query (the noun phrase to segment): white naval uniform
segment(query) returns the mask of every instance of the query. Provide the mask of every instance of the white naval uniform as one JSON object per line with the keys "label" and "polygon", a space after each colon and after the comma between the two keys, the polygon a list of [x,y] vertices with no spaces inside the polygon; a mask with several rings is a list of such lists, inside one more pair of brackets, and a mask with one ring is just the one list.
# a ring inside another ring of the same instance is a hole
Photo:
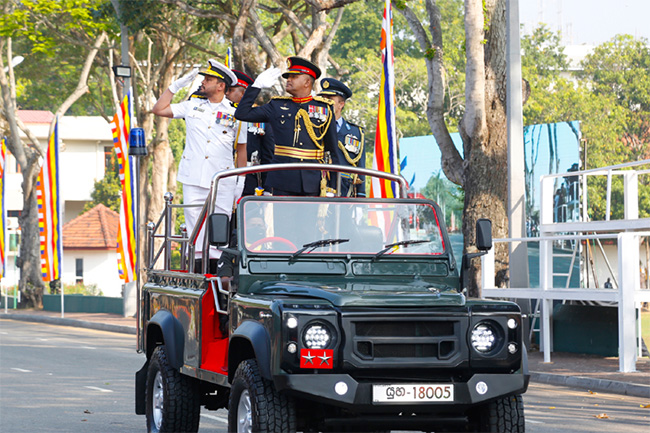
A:
{"label": "white naval uniform", "polygon": [[[219,171],[234,168],[234,151],[237,143],[246,143],[246,125],[234,119],[235,109],[225,97],[218,103],[211,103],[208,99],[193,98],[171,106],[174,118],[184,118],[186,122],[186,143],[179,165],[177,179],[183,184],[184,204],[203,204],[208,195],[211,181],[214,174]],[[233,208],[237,179],[231,177],[219,181],[215,211],[230,216]],[[184,208],[185,220],[189,235],[194,228],[201,210],[200,207]],[[201,258],[204,228],[202,229],[196,241],[196,257]],[[211,247],[210,258],[218,258],[221,252]]]}

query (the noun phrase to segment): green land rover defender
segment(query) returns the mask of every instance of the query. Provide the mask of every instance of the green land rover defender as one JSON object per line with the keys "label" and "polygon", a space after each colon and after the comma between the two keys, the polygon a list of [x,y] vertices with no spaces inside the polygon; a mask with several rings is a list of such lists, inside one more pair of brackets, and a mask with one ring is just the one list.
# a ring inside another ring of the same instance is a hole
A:
{"label": "green land rover defender", "polygon": [[[349,172],[382,178],[399,183],[402,198],[385,198],[246,196],[236,205],[236,246],[232,239],[230,215],[209,214],[219,178],[250,172],[254,167],[215,174],[213,193],[204,206],[202,216],[207,233],[205,245],[195,245],[196,233],[171,234],[171,201],[157,224],[150,223],[147,280],[140,293],[138,347],[147,357],[136,377],[136,414],[146,414],[147,429],[152,432],[198,431],[200,407],[228,410],[228,432],[388,431],[392,430],[524,432],[523,394],[529,379],[521,313],[516,303],[466,298],[463,283],[463,270],[453,254],[440,207],[430,200],[406,198],[404,178],[370,170],[328,165],[330,173]],[[208,248],[219,248],[236,259],[232,279],[211,274],[207,260],[196,270],[195,251],[201,247],[206,258]],[[483,252],[492,246],[489,220],[478,221],[476,247]],[[181,246],[181,264],[174,270],[170,260],[174,244]],[[297,164],[290,169],[311,168],[315,164]],[[281,165],[267,165],[264,171],[288,167]],[[480,254],[465,254],[462,264]],[[156,241],[163,245],[155,252]]]}

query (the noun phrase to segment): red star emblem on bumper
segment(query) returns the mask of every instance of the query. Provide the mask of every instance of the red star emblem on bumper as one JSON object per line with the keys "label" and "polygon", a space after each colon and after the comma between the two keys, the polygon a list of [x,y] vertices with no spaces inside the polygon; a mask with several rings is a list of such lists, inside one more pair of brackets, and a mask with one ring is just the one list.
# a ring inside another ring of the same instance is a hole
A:
{"label": "red star emblem on bumper", "polygon": [[300,356],[300,367],[303,368],[326,369],[333,369],[333,350],[329,349],[301,349]]}

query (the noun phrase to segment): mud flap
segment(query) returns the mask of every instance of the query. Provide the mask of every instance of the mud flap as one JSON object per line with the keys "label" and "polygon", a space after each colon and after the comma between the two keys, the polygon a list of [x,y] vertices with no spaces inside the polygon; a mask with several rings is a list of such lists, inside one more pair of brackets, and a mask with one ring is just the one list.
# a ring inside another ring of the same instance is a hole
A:
{"label": "mud flap", "polygon": [[145,415],[146,411],[146,383],[149,361],[147,360],[143,367],[135,374],[135,413],[138,415]]}

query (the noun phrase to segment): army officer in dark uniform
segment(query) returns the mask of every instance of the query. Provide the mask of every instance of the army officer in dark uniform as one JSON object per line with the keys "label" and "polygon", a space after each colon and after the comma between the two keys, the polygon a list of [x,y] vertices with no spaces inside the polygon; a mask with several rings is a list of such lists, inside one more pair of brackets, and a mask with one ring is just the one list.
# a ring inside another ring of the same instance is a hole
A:
{"label": "army officer in dark uniform", "polygon": [[[331,78],[323,78],[320,83],[322,91],[318,94],[333,101],[333,105],[337,127],[337,132],[338,144],[337,149],[339,156],[339,163],[343,165],[349,165],[355,167],[365,168],[364,130],[359,126],[347,121],[342,116],[343,109],[348,98],[352,97],[352,92],[345,84],[338,80]],[[360,196],[365,197],[365,177],[354,174],[342,173],[342,179],[340,196]]]}
{"label": "army officer in dark uniform", "polygon": [[[299,162],[324,163],[326,152],[330,152],[332,163],[339,164],[334,114],[332,101],[311,94],[315,80],[321,76],[321,70],[308,60],[298,57],[289,57],[288,62],[288,69],[282,76],[287,79],[286,90],[291,96],[275,97],[268,103],[258,107],[252,107],[261,89],[273,86],[281,74],[279,68],[271,68],[261,73],[255,81],[246,91],[236,110],[235,118],[251,122],[268,122],[273,130],[275,145],[272,163],[292,163]],[[277,171],[268,173],[265,186],[275,195],[319,196],[326,190],[326,178],[322,171],[301,171]]]}

